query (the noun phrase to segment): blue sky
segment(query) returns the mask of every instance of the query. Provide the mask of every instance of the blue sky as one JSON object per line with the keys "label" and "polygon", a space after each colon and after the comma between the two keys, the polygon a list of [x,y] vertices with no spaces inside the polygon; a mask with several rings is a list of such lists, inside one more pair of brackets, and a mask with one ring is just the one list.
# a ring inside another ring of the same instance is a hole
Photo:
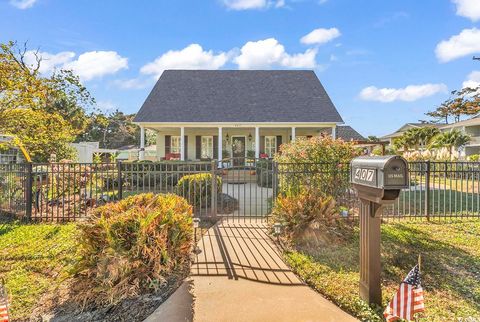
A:
{"label": "blue sky", "polygon": [[0,41],[16,40],[22,42],[27,41],[32,49],[39,48],[45,61],[43,72],[48,74],[55,68],[70,68],[77,72],[103,109],[117,108],[126,112],[137,112],[162,70],[171,68],[238,69],[258,68],[263,69],[314,69],[346,122],[365,135],[382,135],[393,131],[405,123],[425,119],[424,114],[449,97],[449,91],[480,83],[480,61],[472,61],[472,56],[480,53],[480,2],[476,0],[361,0],[210,0],[134,1],[104,0],[98,1],[31,0],[0,0]]}

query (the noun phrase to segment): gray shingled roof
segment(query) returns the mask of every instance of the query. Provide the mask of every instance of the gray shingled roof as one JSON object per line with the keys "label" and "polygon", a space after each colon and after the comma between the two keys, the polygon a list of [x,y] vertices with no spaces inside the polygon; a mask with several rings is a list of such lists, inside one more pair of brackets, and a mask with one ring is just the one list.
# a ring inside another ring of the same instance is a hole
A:
{"label": "gray shingled roof", "polygon": [[342,138],[345,141],[352,141],[350,140],[359,141],[366,141],[366,138],[364,137],[354,129],[350,126],[337,126],[336,135],[338,138]]}
{"label": "gray shingled roof", "polygon": [[135,122],[344,122],[313,71],[277,70],[273,71],[257,70],[246,71],[232,70],[165,70],[161,76],[134,119]]}

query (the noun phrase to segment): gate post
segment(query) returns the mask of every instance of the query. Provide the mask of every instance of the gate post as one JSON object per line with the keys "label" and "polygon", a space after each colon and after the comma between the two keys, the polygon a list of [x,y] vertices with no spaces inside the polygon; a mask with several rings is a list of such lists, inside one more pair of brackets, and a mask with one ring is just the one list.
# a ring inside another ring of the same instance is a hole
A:
{"label": "gate post", "polygon": [[429,159],[426,163],[426,169],[425,174],[426,178],[425,182],[426,188],[425,203],[424,208],[425,206],[425,214],[428,222],[429,220],[430,222],[430,178],[431,172],[430,168],[431,164]]}
{"label": "gate post", "polygon": [[123,186],[122,171],[121,166],[122,168],[122,164],[121,160],[117,160],[117,168],[118,186],[118,200],[122,200],[123,198]]}
{"label": "gate post", "polygon": [[26,163],[26,171],[25,198],[25,214],[28,220],[31,220],[32,216],[32,208],[33,186],[33,178],[32,174],[33,170],[33,166],[31,162],[27,162],[29,163]]}
{"label": "gate post", "polygon": [[217,178],[216,180],[218,170],[217,163],[216,159],[211,162],[211,181],[212,179],[211,185],[212,189],[211,196],[211,214],[209,214],[213,217],[217,217],[217,197],[218,193]]}

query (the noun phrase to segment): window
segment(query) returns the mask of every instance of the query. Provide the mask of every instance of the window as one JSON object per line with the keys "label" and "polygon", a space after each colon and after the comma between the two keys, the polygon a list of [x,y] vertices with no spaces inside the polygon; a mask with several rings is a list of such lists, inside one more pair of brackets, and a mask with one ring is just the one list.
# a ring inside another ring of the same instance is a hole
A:
{"label": "window", "polygon": [[273,157],[276,152],[277,148],[276,136],[265,136],[265,152],[269,157]]}
{"label": "window", "polygon": [[213,136],[202,136],[201,139],[201,158],[208,158],[213,159]]}
{"label": "window", "polygon": [[181,143],[181,137],[179,136],[171,136],[171,141],[170,152],[173,153],[181,153],[181,147],[180,149]]}

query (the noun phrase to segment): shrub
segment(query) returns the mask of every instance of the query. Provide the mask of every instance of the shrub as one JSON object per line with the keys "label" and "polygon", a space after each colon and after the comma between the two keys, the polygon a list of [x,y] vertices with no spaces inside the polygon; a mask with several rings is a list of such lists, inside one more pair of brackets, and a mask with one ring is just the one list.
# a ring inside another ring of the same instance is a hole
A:
{"label": "shrub", "polygon": [[86,223],[80,226],[80,251],[81,259],[77,267],[79,275],[79,299],[86,303],[93,302],[98,304],[113,303],[125,298],[136,295],[143,291],[155,289],[165,278],[169,274],[183,267],[188,261],[191,250],[193,237],[192,218],[192,207],[181,197],[173,194],[161,195],[155,195],[150,193],[132,196],[120,201],[97,208],[92,218]]}
{"label": "shrub", "polygon": [[342,140],[335,140],[328,136],[323,137],[316,137],[308,139],[300,138],[292,142],[282,145],[282,153],[275,156],[275,161],[278,162],[278,184],[280,193],[290,193],[299,192],[305,187],[314,187],[327,195],[331,195],[336,199],[343,196],[346,192],[349,186],[349,164],[353,157],[357,156],[359,152],[354,146],[353,142],[345,142]]}
{"label": "shrub", "polygon": [[[176,189],[176,193],[181,196],[188,200],[190,204],[196,207],[205,207],[211,203],[212,189],[212,173],[199,173],[197,174],[187,175],[182,177],[178,182]],[[220,176],[215,176],[216,178],[217,191],[214,193],[220,194],[222,191],[222,180]]]}
{"label": "shrub", "polygon": [[469,161],[476,162],[480,161],[480,155],[478,154],[472,154],[474,155],[470,155],[468,158]]}
{"label": "shrub", "polygon": [[273,222],[282,223],[285,236],[288,240],[293,241],[298,240],[308,228],[315,228],[315,226],[334,227],[339,223],[340,219],[335,200],[330,196],[326,196],[322,193],[316,190],[309,189],[305,189],[297,194],[288,194],[278,197],[273,209],[271,218]]}
{"label": "shrub", "polygon": [[353,157],[357,156],[358,152],[353,142],[346,142],[340,139],[334,139],[329,136],[324,136],[320,137],[313,137],[308,139],[304,138],[298,138],[294,141],[282,145],[281,153],[275,155],[275,161],[282,163],[349,163]]}

